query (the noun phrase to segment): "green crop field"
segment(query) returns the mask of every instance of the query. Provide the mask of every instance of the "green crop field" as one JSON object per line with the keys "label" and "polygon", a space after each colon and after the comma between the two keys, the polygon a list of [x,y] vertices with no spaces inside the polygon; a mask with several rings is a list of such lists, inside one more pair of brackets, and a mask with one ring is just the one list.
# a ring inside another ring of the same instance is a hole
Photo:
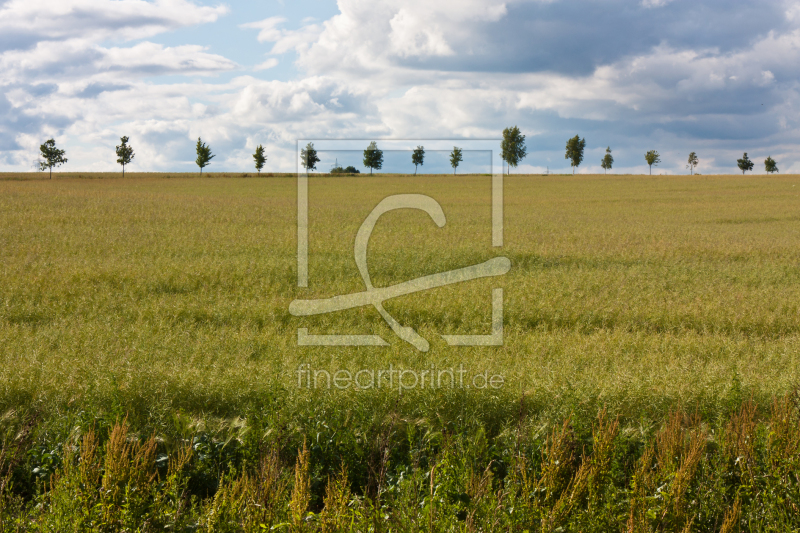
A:
{"label": "green crop field", "polygon": [[[271,528],[298,531],[787,531],[800,529],[800,422],[797,406],[800,362],[800,176],[506,176],[503,248],[491,247],[491,177],[469,175],[312,176],[309,180],[309,288],[297,288],[297,188],[292,176],[144,174],[56,174],[52,181],[37,175],[0,175],[0,529],[43,531],[260,531]],[[372,306],[305,318],[289,314],[293,299],[322,298],[365,290],[353,257],[354,234],[380,199],[399,193],[421,193],[438,200],[448,220],[440,229],[422,211],[396,210],[381,217],[369,242],[368,261],[373,284],[378,288],[504,256],[512,262],[507,274],[386,300],[386,311],[431,342],[427,353],[400,340]],[[299,372],[376,371],[465,369],[468,386],[342,388],[310,387]],[[504,290],[504,344],[496,347],[450,347],[440,335],[490,333],[493,287]],[[297,328],[316,334],[379,334],[390,343],[384,347],[297,346]],[[475,375],[502,376],[495,387],[475,387]]]}

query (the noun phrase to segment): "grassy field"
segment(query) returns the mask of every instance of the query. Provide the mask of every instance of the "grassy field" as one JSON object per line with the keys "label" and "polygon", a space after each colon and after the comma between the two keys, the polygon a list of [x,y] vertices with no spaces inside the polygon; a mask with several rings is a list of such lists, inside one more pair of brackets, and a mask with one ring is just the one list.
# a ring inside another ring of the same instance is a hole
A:
{"label": "grassy field", "polygon": [[[40,175],[0,175],[0,418],[4,439],[0,465],[3,525],[38,530],[149,530],[169,525],[174,530],[237,530],[282,524],[296,530],[558,530],[777,530],[800,528],[796,451],[800,451],[796,404],[791,402],[800,376],[800,176],[508,176],[505,181],[505,244],[491,248],[490,178],[483,176],[403,176],[311,177],[309,187],[309,289],[296,287],[296,183],[291,176],[187,175],[57,175],[50,181]],[[375,310],[367,307],[318,317],[294,318],[287,309],[295,298],[319,298],[365,290],[353,258],[354,236],[365,216],[385,195],[426,193],[442,204],[448,223],[440,229],[423,213],[404,209],[382,216],[369,243],[369,269],[376,287],[505,256],[513,263],[509,274],[386,301],[386,310],[432,343],[426,354],[397,339]],[[338,390],[298,387],[299,365],[316,370],[442,369],[463,367],[468,374],[503,375],[500,389]],[[439,335],[490,332],[492,287],[505,289],[504,346],[452,348]],[[389,347],[298,347],[296,330],[304,326],[312,333],[379,333]],[[71,499],[83,474],[114,495]],[[97,473],[76,470],[93,447],[97,447]],[[135,464],[157,476],[146,482],[116,464]],[[152,495],[137,501],[123,487],[136,487]],[[247,499],[267,498],[254,516]],[[268,478],[275,493],[257,493]],[[780,446],[773,439],[786,423]]]}

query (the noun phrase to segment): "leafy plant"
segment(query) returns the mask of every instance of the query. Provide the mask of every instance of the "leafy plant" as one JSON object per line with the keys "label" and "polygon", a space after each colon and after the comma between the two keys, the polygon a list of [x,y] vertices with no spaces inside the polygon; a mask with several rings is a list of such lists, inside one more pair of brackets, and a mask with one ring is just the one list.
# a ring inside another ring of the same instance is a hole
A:
{"label": "leafy plant", "polygon": [[418,145],[414,150],[412,154],[412,162],[415,166],[415,176],[417,173],[417,167],[423,165],[424,161],[425,152],[423,146]]}
{"label": "leafy plant", "polygon": [[462,150],[458,147],[454,147],[450,155],[450,163],[454,171],[455,176],[456,170],[459,165],[463,160]]}
{"label": "leafy plant", "polygon": [[690,170],[690,174],[692,175],[694,174],[693,170],[697,167],[699,160],[696,153],[694,152],[689,153],[687,168],[691,169]]}
{"label": "leafy plant", "polygon": [[202,142],[200,137],[198,137],[196,148],[196,163],[200,169],[200,173],[202,174],[203,168],[206,167],[215,156],[211,152],[210,148],[206,144]]}
{"label": "leafy plant", "polygon": [[661,162],[659,153],[655,150],[649,150],[645,155],[645,159],[650,169],[650,175],[652,175],[652,166],[657,165]]}
{"label": "leafy plant", "polygon": [[776,161],[769,156],[768,156],[765,161],[765,171],[768,173],[778,172],[778,169]]}
{"label": "leafy plant", "polygon": [[307,171],[311,171],[316,169],[316,165],[320,160],[312,142],[309,142],[306,147],[302,149],[300,154],[301,164]]}
{"label": "leafy plant", "polygon": [[747,170],[748,171],[752,170],[754,166],[754,162],[750,160],[747,153],[744,153],[742,158],[737,159],[737,164],[740,170],[742,170],[743,176]]}
{"label": "leafy plant", "polygon": [[267,159],[263,145],[259,144],[256,149],[253,155],[255,166],[259,174],[263,168]]}
{"label": "leafy plant", "polygon": [[360,170],[357,169],[353,166],[348,166],[344,168],[338,166],[331,169],[330,174],[359,174]]}
{"label": "leafy plant", "polygon": [[50,175],[50,179],[52,179],[52,168],[59,166],[68,162],[67,158],[65,158],[65,151],[57,148],[54,139],[51,138],[41,145],[40,146],[40,151],[41,157],[45,160],[40,162],[40,170],[43,171],[49,168]]}
{"label": "leafy plant", "polygon": [[363,157],[363,163],[365,167],[370,168],[370,174],[372,174],[373,169],[380,170],[383,164],[383,152],[378,147],[376,142],[372,141],[369,145],[368,148],[364,150]]}
{"label": "leafy plant", "polygon": [[570,160],[572,169],[574,174],[576,168],[582,163],[584,156],[584,152],[586,144],[585,138],[582,140],[578,135],[568,140],[566,146],[565,158]]}
{"label": "leafy plant", "polygon": [[613,167],[614,159],[611,153],[610,147],[607,147],[606,153],[601,161],[601,168],[603,168],[605,172]]}
{"label": "leafy plant", "polygon": [[132,147],[128,145],[129,139],[126,135],[121,138],[121,144],[116,147],[117,163],[122,165],[123,171],[123,179],[125,174],[125,166],[131,163],[135,155]]}
{"label": "leafy plant", "polygon": [[503,139],[501,143],[501,152],[502,158],[508,165],[508,174],[511,167],[517,167],[521,160],[525,158],[527,153],[525,143],[525,135],[522,135],[518,127],[514,126],[515,127],[503,129]]}

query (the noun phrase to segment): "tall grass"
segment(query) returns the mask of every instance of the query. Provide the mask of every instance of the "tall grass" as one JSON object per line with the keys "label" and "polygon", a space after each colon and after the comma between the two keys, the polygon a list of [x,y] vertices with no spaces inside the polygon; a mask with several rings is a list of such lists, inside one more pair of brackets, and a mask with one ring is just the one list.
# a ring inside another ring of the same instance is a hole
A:
{"label": "tall grass", "polygon": [[[292,178],[133,176],[124,179],[0,179],[0,477],[5,527],[101,530],[192,528],[247,530],[260,527],[374,530],[451,529],[585,530],[779,530],[797,526],[797,413],[790,395],[798,383],[800,244],[797,176],[743,177],[506,177],[505,247],[491,248],[490,180],[483,176],[313,177],[310,184],[310,287],[296,288],[295,185]],[[506,255],[514,266],[504,278],[451,286],[386,302],[387,311],[431,341],[431,352],[420,353],[396,339],[377,313],[366,308],[298,320],[287,308],[294,298],[322,297],[364,290],[353,259],[353,237],[366,214],[388,193],[426,193],[440,202],[449,220],[438,229],[421,213],[400,210],[381,217],[370,243],[368,266],[377,287]],[[309,390],[296,384],[300,364],[319,370],[452,367],[504,375],[505,385],[499,390]],[[449,348],[438,334],[487,333],[491,326],[491,288],[500,284],[505,294],[504,347]],[[331,348],[295,346],[298,326],[316,333],[379,333],[392,344],[388,347]]]}
{"label": "tall grass", "polygon": [[[238,462],[232,451],[213,491],[205,493],[196,483],[213,463],[196,432],[171,445],[152,438],[133,438],[125,421],[112,425],[102,444],[93,429],[78,431],[64,443],[63,464],[40,483],[30,503],[7,486],[0,495],[0,517],[3,529],[39,531],[442,531],[615,531],[638,532],[675,531],[795,531],[800,525],[800,422],[796,395],[777,398],[768,412],[759,416],[756,405],[747,401],[728,420],[706,423],[699,416],[673,411],[649,434],[637,434],[603,411],[587,427],[568,419],[547,429],[523,423],[513,431],[490,434],[479,428],[470,432],[434,432],[425,422],[409,420],[392,423],[390,433],[364,440],[361,447],[369,456],[366,482],[350,474],[360,467],[353,455],[331,455],[318,438],[291,444],[274,433],[240,441]],[[248,460],[259,449],[258,460]]]}

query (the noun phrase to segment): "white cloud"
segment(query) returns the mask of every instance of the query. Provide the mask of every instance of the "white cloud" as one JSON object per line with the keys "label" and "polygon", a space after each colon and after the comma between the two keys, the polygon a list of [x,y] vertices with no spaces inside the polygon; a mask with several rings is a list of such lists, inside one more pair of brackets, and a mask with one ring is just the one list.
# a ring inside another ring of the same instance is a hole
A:
{"label": "white cloud", "polygon": [[255,66],[254,70],[258,71],[265,70],[272,68],[278,65],[279,63],[278,59],[274,58],[268,58],[267,60]]}
{"label": "white cloud", "polygon": [[118,47],[107,49],[101,49],[104,57],[96,63],[98,69],[133,72],[144,72],[150,74],[214,74],[236,68],[236,64],[220,55],[205,53],[205,47],[194,45],[185,45],[174,47],[165,47],[161,45],[148,42],[144,42],[131,47]]}
{"label": "white cloud", "polygon": [[[755,158],[760,147],[770,146],[782,170],[800,166],[795,144],[800,140],[800,29],[756,33],[732,47],[716,41],[709,45],[664,38],[645,48],[625,47],[627,36],[608,28],[608,40],[617,43],[616,55],[593,57],[597,44],[576,34],[574,47],[528,51],[528,39],[544,31],[560,31],[558,26],[537,26],[536,9],[544,5],[552,16],[567,8],[561,2],[474,0],[339,0],[340,13],[327,21],[305,20],[298,29],[287,29],[288,20],[277,16],[244,25],[258,42],[272,43],[267,59],[250,70],[268,77],[284,52],[294,52],[302,75],[290,81],[263,80],[249,75],[215,81],[190,79],[181,83],[154,84],[148,77],[167,73],[205,77],[242,68],[233,61],[192,43],[169,47],[137,39],[188,24],[213,21],[226,10],[198,6],[185,0],[146,2],[140,0],[52,2],[54,15],[41,26],[50,31],[62,16],[76,27],[92,6],[98,8],[80,33],[66,27],[45,38],[42,31],[21,33],[20,27],[32,24],[32,10],[16,0],[1,5],[0,13],[13,13],[15,24],[0,17],[0,27],[17,33],[15,46],[0,46],[0,68],[5,73],[0,92],[0,167],[23,165],[36,152],[42,135],[55,135],[68,149],[71,168],[114,169],[113,146],[123,134],[131,136],[138,153],[135,169],[192,169],[194,141],[201,135],[218,155],[211,168],[249,169],[253,146],[265,144],[272,169],[293,170],[295,165],[294,142],[302,137],[497,137],[504,126],[518,124],[528,136],[530,155],[524,168],[557,170],[563,162],[563,140],[579,132],[592,149],[611,144],[621,169],[645,171],[642,149],[659,148],[665,161],[659,172],[681,171],[685,146],[700,152],[704,172],[712,171],[746,149]],[[541,53],[548,57],[561,52],[561,63],[579,55],[589,57],[591,67],[578,72],[526,65]],[[519,64],[501,63],[507,50],[519,51]],[[532,28],[509,39],[508,24]],[[135,21],[129,12],[140,8],[145,15]],[[661,16],[671,10],[649,11],[642,16]],[[650,0],[645,7],[660,7],[667,2]]]}
{"label": "white cloud", "polygon": [[455,54],[447,42],[440,27],[436,25],[427,25],[418,14],[406,9],[400,9],[390,21],[391,30],[390,37],[390,47],[391,53],[402,57],[417,56],[444,56]]}
{"label": "white cloud", "polygon": [[213,22],[229,10],[224,6],[212,7],[199,6],[187,0],[157,0],[150,2],[141,0],[7,0],[0,8],[0,34],[7,37],[2,40],[7,48],[10,41],[8,37],[13,36],[16,42],[24,45],[29,39],[46,40],[62,40],[77,38],[95,41],[102,40],[128,40],[145,38],[181,27]]}
{"label": "white cloud", "polygon": [[[475,25],[498,21],[507,15],[507,3],[494,0],[441,0],[437,2],[421,0],[339,0],[340,13],[321,25],[318,37],[311,45],[301,49],[298,63],[313,73],[372,71],[397,65],[397,59],[423,59],[430,56],[452,56],[456,49],[463,50],[470,45],[472,29]],[[293,48],[289,46],[278,46],[280,41],[276,45],[277,50]]]}
{"label": "white cloud", "polygon": [[275,16],[263,20],[239,25],[243,28],[256,29],[260,30],[257,36],[257,40],[260,42],[274,42],[279,40],[284,33],[277,27],[284,23],[288,20],[285,17]]}
{"label": "white cloud", "polygon": [[662,7],[672,2],[674,0],[642,0],[641,3],[642,6],[648,8],[653,8]]}

